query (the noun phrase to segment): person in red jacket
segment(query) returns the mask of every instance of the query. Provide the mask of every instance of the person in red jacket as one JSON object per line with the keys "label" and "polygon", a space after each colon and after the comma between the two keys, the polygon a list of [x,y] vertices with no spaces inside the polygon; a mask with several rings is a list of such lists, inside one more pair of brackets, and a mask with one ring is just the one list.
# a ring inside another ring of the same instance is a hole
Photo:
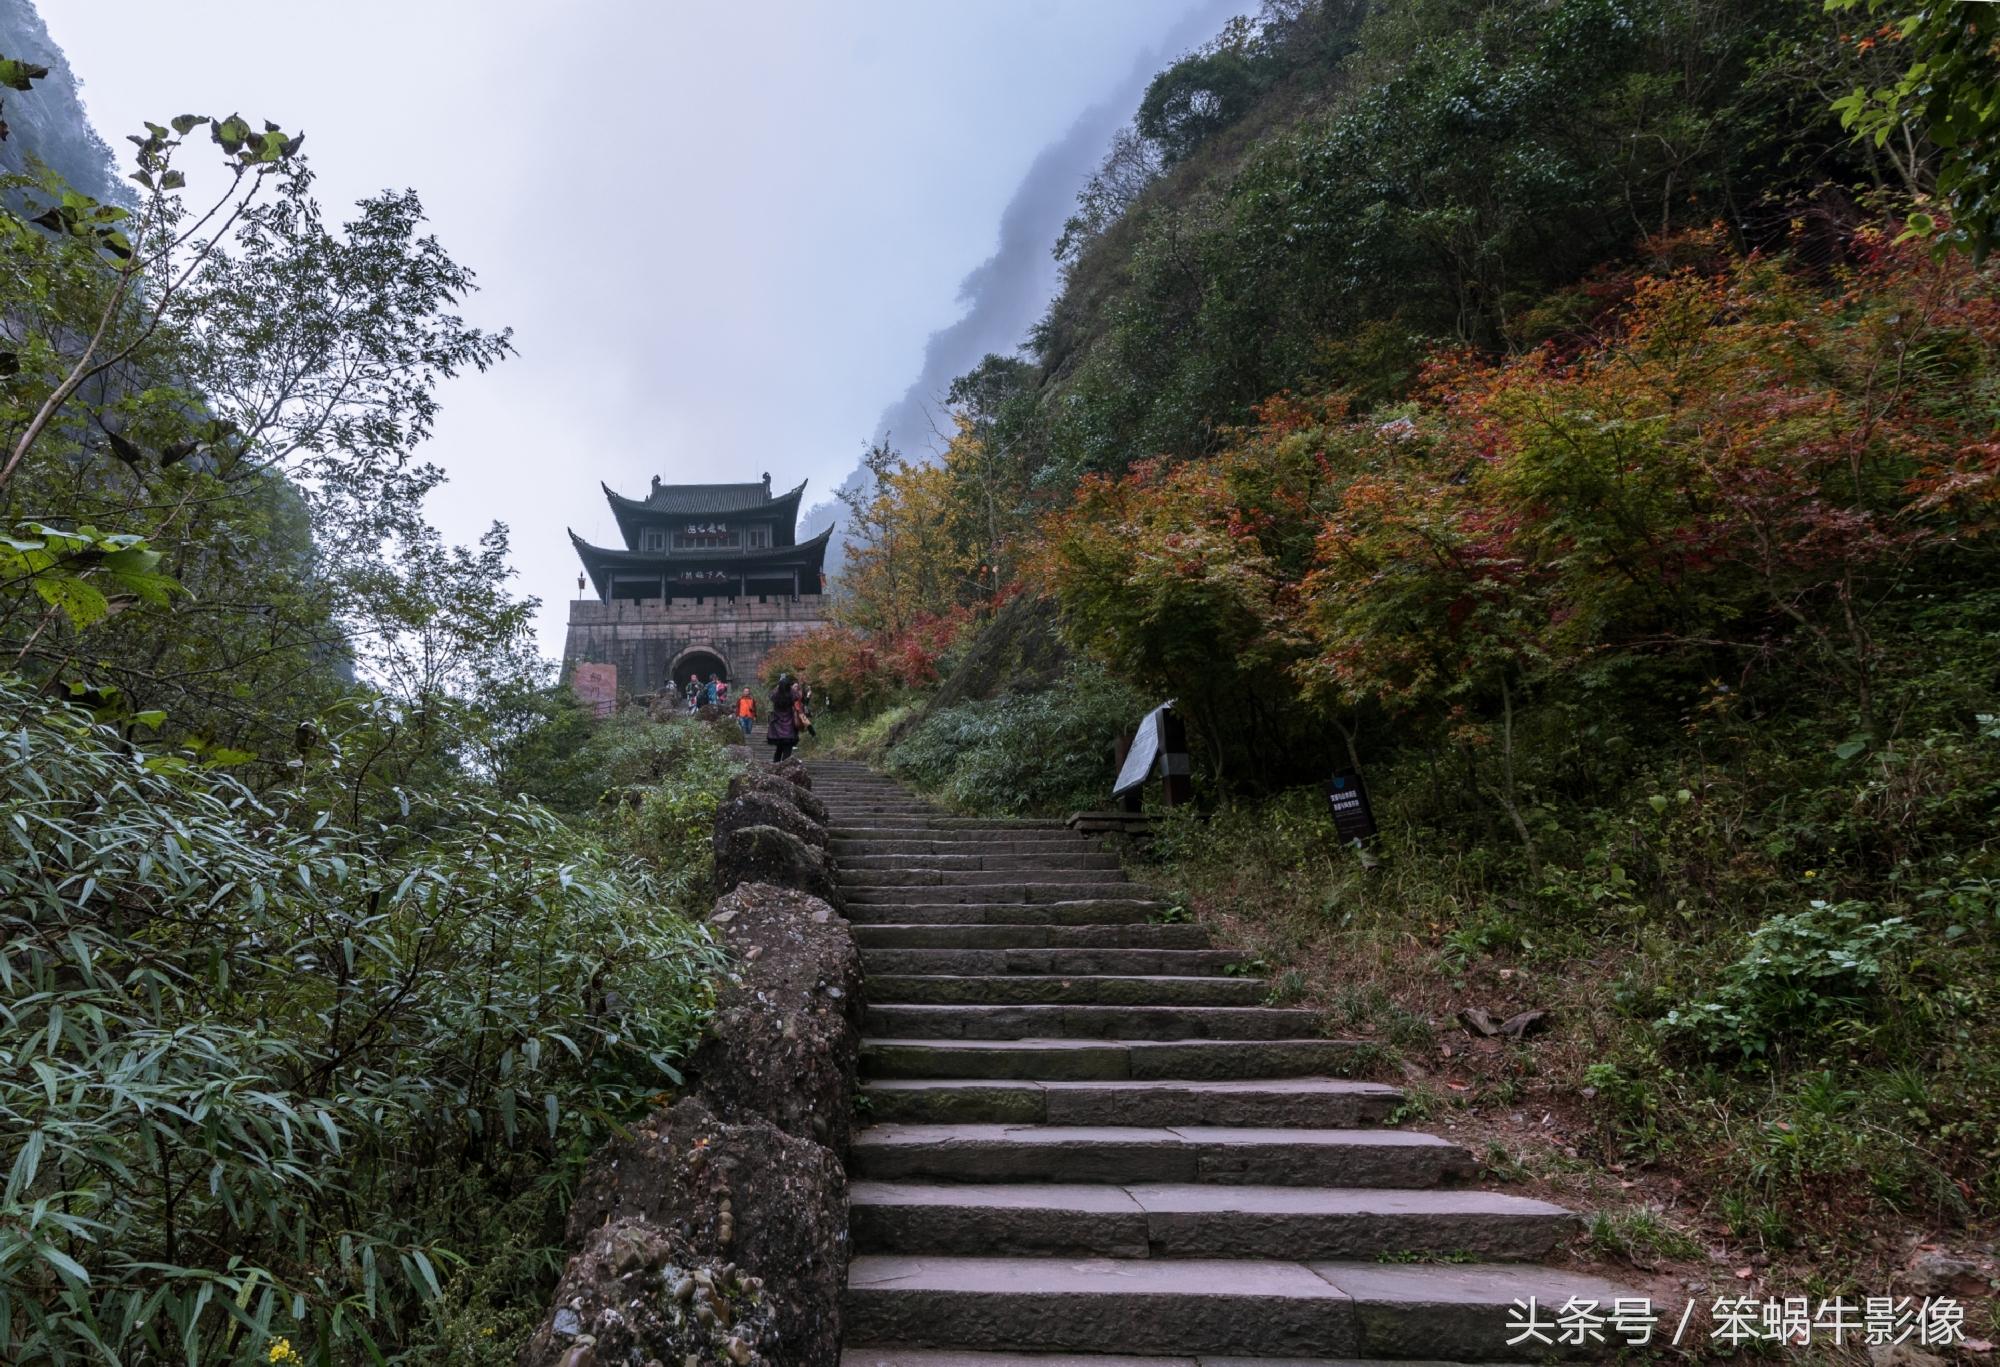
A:
{"label": "person in red jacket", "polygon": [[746,740],[752,738],[756,713],[756,704],[749,686],[745,684],[736,703],[736,714],[739,725]]}

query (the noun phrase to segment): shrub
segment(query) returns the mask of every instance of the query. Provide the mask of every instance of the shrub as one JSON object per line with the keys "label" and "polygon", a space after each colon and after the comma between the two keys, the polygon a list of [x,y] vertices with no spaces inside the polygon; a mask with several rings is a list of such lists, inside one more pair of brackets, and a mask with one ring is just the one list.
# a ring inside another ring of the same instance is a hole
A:
{"label": "shrub", "polygon": [[1712,995],[1669,1012],[1660,1024],[1667,1030],[1687,1037],[1711,1055],[1763,1056],[1786,1044],[1804,1040],[1838,1022],[1871,1016],[1880,1010],[1879,983],[1901,949],[1916,938],[1915,928],[1900,916],[1874,920],[1866,903],[1814,901],[1805,912],[1773,916],[1749,933],[1747,953],[1724,968]]}
{"label": "shrub", "polygon": [[1056,688],[961,704],[932,713],[887,754],[889,771],[937,793],[961,808],[1007,812],[1052,811],[1105,805],[1113,782],[1112,747],[1121,734],[1129,733],[1146,708],[1140,696],[1092,666],[1072,665]]}
{"label": "shrub", "polygon": [[872,633],[841,625],[826,625],[793,638],[768,655],[763,669],[768,682],[785,673],[811,682],[816,694],[846,713],[865,716],[895,701],[907,691],[935,683],[977,616],[971,608],[957,607],[941,614],[918,614],[903,630]]}
{"label": "shrub", "polygon": [[289,1335],[323,1361],[362,1361],[407,1345],[446,1281],[520,1226],[549,1227],[583,1159],[610,1127],[679,1079],[673,1068],[704,1022],[719,957],[702,929],[665,910],[662,880],[539,807],[448,794],[401,825],[345,831],[323,816],[294,822],[233,780],[171,756],[145,756],[84,715],[0,681],[0,706],[14,720],[0,765],[0,990],[0,1287],[0,1359],[243,1361]]}

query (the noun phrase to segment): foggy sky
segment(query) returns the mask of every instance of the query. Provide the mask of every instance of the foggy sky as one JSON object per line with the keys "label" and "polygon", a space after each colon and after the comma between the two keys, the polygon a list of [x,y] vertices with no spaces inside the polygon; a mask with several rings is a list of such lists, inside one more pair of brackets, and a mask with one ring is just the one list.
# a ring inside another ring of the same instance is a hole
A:
{"label": "foggy sky", "polygon": [[422,453],[451,475],[430,506],[448,537],[469,542],[493,519],[511,526],[519,591],[542,597],[541,648],[557,656],[578,568],[563,527],[603,543],[618,540],[597,483],[642,495],[654,474],[669,482],[754,479],[767,470],[780,490],[809,478],[811,503],[847,473],[888,406],[925,377],[925,342],[966,312],[960,284],[999,247],[1002,216],[1032,163],[1091,107],[1129,87],[1135,63],[1184,38],[1179,25],[1217,0],[814,0],[695,5],[649,0],[302,0],[247,12],[218,0],[39,0],[52,37],[68,54],[94,125],[123,157],[126,133],[183,112],[244,115],[302,132],[328,209],[383,188],[417,187],[443,244],[481,277],[465,314],[480,326],[514,326],[519,357],[446,387],[437,436]]}
{"label": "foggy sky", "polygon": [[[919,375],[880,415],[868,440],[885,440],[910,460],[941,450],[952,426],[941,408],[950,383],[990,353],[1013,354],[1057,288],[1060,273],[1051,248],[1076,205],[1076,192],[1099,164],[1116,130],[1129,120],[1153,75],[1175,56],[1219,31],[1228,15],[1248,7],[1239,0],[1204,0],[1194,5],[1131,62],[1123,78],[1101,93],[1062,135],[1039,151],[1000,213],[997,249],[960,282],[960,315],[928,337]],[[804,518],[803,531],[816,532],[846,513],[828,488]],[[866,475],[857,461],[840,485],[859,489]],[[828,557],[829,567],[837,566],[845,553],[841,535],[836,535]]]}

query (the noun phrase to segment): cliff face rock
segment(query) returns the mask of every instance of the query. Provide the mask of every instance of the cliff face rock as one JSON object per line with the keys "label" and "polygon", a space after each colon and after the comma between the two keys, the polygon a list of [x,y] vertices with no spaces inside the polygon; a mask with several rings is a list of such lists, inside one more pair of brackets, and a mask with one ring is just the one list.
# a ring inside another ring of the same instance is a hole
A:
{"label": "cliff face rock", "polygon": [[1008,601],[974,633],[959,662],[924,704],[894,728],[890,739],[899,740],[921,725],[924,720],[958,704],[1015,694],[1041,692],[1056,685],[1073,657],[1055,627],[1058,616],[1050,602],[1027,594]]}
{"label": "cliff face rock", "polygon": [[718,1113],[727,1117],[760,1116],[791,1135],[812,1139],[844,1156],[849,1136],[858,1057],[862,975],[858,951],[846,923],[824,901],[805,893],[765,884],[746,883],[718,901],[710,920],[731,952],[735,973],[721,997],[706,1040],[690,1062],[701,1092]]}
{"label": "cliff face rock", "polygon": [[56,45],[31,0],[0,0],[0,55],[49,67],[49,74],[26,92],[0,91],[0,114],[8,128],[8,137],[0,143],[0,172],[27,171],[30,157],[47,164],[75,189],[101,201],[136,205],[136,194],[122,179],[112,151],[90,124],[80,98],[80,87],[61,48]]}

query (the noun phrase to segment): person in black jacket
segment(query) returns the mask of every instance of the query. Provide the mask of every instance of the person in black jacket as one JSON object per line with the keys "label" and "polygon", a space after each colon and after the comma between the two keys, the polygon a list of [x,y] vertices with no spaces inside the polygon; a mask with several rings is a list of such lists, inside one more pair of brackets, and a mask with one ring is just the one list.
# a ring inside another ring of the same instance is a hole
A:
{"label": "person in black jacket", "polygon": [[774,748],[774,764],[781,763],[790,756],[797,744],[798,732],[793,683],[790,674],[783,674],[770,698],[771,710],[767,730],[767,740]]}

